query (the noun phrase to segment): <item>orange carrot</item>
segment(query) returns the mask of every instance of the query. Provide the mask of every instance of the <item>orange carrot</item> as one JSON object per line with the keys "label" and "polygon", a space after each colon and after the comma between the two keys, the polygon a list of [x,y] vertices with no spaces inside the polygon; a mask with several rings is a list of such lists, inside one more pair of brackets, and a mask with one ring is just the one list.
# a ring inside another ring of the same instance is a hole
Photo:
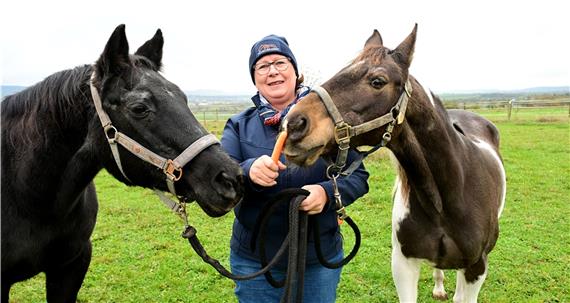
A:
{"label": "orange carrot", "polygon": [[272,160],[276,163],[278,163],[280,155],[281,155],[287,136],[287,131],[283,131],[279,133],[279,134],[275,145],[271,156]]}

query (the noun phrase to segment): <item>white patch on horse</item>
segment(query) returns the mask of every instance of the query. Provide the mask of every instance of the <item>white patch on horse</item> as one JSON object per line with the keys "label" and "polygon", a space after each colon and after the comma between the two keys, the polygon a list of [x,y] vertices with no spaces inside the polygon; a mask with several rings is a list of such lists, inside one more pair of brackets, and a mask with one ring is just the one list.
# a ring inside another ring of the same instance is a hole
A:
{"label": "white patch on horse", "polygon": [[392,244],[399,244],[397,240],[396,234],[399,229],[399,226],[402,220],[404,220],[408,215],[410,211],[409,206],[409,188],[407,184],[405,184],[407,181],[407,177],[405,173],[394,154],[390,152],[389,155],[392,162],[398,171],[398,175],[396,177],[394,186],[392,194],[393,199],[392,220]]}
{"label": "white patch on horse", "polygon": [[[419,278],[422,260],[415,258],[408,258],[403,255],[400,243],[396,240],[393,240],[392,254],[391,261],[392,276],[396,287],[400,302],[417,302],[417,296],[418,282]],[[392,232],[394,238],[395,232]]]}
{"label": "white patch on horse", "polygon": [[136,99],[146,99],[151,97],[151,96],[150,92],[146,91],[136,90],[137,91],[132,91],[127,93],[128,98],[129,97],[132,97]]}
{"label": "white patch on horse", "polygon": [[361,61],[355,63],[351,66],[355,67],[359,65],[365,64],[366,62],[365,60],[361,60]]}
{"label": "white patch on horse", "polygon": [[455,293],[453,298],[453,302],[477,303],[478,299],[478,295],[483,284],[487,276],[488,270],[486,265],[483,274],[479,275],[476,280],[471,283],[466,281],[465,274],[465,269],[460,269],[456,271],[456,288]]}
{"label": "white patch on horse", "polygon": [[416,302],[417,298],[417,288],[422,260],[415,258],[408,258],[401,252],[401,245],[397,237],[401,222],[410,214],[409,203],[409,188],[407,184],[407,178],[404,171],[399,166],[399,173],[396,179],[393,194],[392,227],[392,253],[391,262],[392,276],[401,302]]}
{"label": "white patch on horse", "polygon": [[[402,220],[406,218],[410,211],[409,206],[409,188],[403,184],[403,179],[399,174],[396,178],[393,193],[393,202],[392,221],[393,229],[397,231],[399,228],[399,224]],[[401,175],[404,172],[400,172]]]}
{"label": "white patch on horse", "polygon": [[387,73],[387,72],[386,68],[382,67],[374,67],[376,68],[371,68],[371,72],[374,73]]}
{"label": "white patch on horse", "polygon": [[366,61],[362,60],[353,64],[348,68],[348,72],[351,72],[352,70],[360,68],[360,66],[366,64]]}
{"label": "white patch on horse", "polygon": [[506,173],[502,162],[501,161],[499,156],[493,147],[488,143],[482,140],[473,140],[474,144],[483,150],[489,152],[496,161],[500,169],[501,176],[501,180],[502,184],[500,184],[502,191],[501,202],[498,213],[498,217],[500,217],[504,208],[505,204],[506,192]]}
{"label": "white patch on horse", "polygon": [[434,282],[434,287],[432,291],[432,297],[437,300],[444,301],[448,299],[447,293],[446,293],[444,285],[445,275],[442,269],[434,268],[432,274]]}

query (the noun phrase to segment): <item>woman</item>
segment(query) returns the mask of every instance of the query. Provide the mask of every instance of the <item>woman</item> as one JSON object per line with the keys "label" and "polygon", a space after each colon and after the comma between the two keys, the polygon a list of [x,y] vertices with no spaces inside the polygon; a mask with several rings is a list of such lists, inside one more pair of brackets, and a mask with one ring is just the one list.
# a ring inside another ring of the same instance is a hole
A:
{"label": "woman", "polygon": [[[279,129],[279,124],[293,105],[309,92],[309,88],[302,85],[303,78],[299,74],[296,60],[284,37],[270,35],[255,43],[251,49],[249,64],[250,75],[258,91],[252,99],[255,106],[229,119],[224,129],[221,141],[224,148],[242,167],[246,178],[246,193],[242,202],[236,207],[231,242],[230,262],[233,273],[240,275],[249,274],[260,269],[259,251],[251,251],[249,245],[256,220],[265,203],[275,194],[286,188],[302,188],[311,193],[301,202],[300,209],[311,215],[315,215],[320,228],[322,248],[325,257],[332,262],[337,262],[343,259],[342,241],[336,216],[332,183],[326,176],[327,163],[321,159],[309,168],[289,168],[280,161],[274,163],[270,157]],[[304,293],[303,302],[334,302],[336,298],[336,289],[340,279],[341,269],[327,269],[318,262],[312,237],[309,236],[304,284]],[[235,293],[240,302],[279,302],[283,289],[273,288],[262,275],[254,279],[236,282]],[[273,258],[288,232],[287,217],[287,206],[285,204],[273,214],[267,226],[266,252],[269,259]],[[344,206],[348,205],[368,192],[368,175],[362,164],[351,176],[337,179]],[[282,260],[271,272],[276,279],[281,280],[285,277],[287,260]]]}

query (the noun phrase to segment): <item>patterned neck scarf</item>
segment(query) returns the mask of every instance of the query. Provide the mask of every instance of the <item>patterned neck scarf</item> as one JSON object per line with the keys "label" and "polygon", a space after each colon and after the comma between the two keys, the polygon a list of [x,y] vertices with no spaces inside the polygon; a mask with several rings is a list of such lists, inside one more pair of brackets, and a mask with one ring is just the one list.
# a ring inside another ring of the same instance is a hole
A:
{"label": "patterned neck scarf", "polygon": [[294,101],[290,104],[282,111],[276,110],[259,92],[251,98],[258,110],[259,110],[261,118],[264,120],[264,124],[273,126],[278,125],[288,112],[299,100],[310,92],[310,88],[306,86],[300,85],[297,89],[296,93],[296,97]]}

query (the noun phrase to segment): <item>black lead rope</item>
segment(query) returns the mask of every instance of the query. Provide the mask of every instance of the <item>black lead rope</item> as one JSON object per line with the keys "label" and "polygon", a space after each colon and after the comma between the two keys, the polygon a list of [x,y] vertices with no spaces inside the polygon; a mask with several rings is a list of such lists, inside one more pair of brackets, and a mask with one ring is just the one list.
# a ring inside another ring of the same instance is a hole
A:
{"label": "black lead rope", "polygon": [[[280,302],[292,302],[293,290],[295,286],[297,290],[295,302],[302,302],[307,246],[307,233],[306,229],[307,225],[307,213],[298,210],[299,206],[305,197],[303,196],[297,196],[290,205],[289,212],[289,226],[290,244],[286,277],[284,281],[285,288],[282,296]],[[265,273],[266,278],[271,275],[269,271]]]}
{"label": "black lead rope", "polygon": [[350,253],[344,259],[337,263],[331,263],[327,261],[322,252],[319,229],[318,224],[314,218],[311,218],[311,227],[313,228],[315,243],[315,248],[319,262],[325,267],[332,269],[336,269],[347,264],[355,257],[359,249],[361,242],[361,236],[360,231],[358,227],[354,221],[347,215],[344,220],[353,229],[355,236],[355,243]]}
{"label": "black lead rope", "polygon": [[[267,236],[267,229],[266,227],[270,217],[281,203],[292,201],[289,206],[289,232],[287,236],[289,246],[288,265],[288,274],[290,268],[295,268],[297,264],[290,264],[292,260],[297,260],[300,251],[306,252],[306,240],[299,242],[299,234],[300,230],[306,230],[307,221],[303,217],[307,217],[306,213],[298,210],[300,204],[309,193],[307,190],[296,188],[289,188],[282,191],[272,198],[270,203],[265,204],[254,226],[250,246],[252,253],[256,248],[256,241],[259,237],[259,250],[261,266],[265,267],[268,265],[265,247]],[[275,288],[279,288],[292,283],[286,282],[292,278],[287,278],[281,281],[276,281],[268,270],[264,274],[269,284]],[[305,247],[302,251],[300,246]],[[304,261],[303,263],[303,271],[304,269]]]}
{"label": "black lead rope", "polygon": [[191,226],[187,226],[184,232],[183,231],[182,237],[187,239],[194,250],[203,260],[204,262],[209,264],[215,269],[222,275],[233,280],[248,280],[258,276],[267,272],[272,268],[283,255],[288,245],[289,241],[288,235],[276,254],[273,260],[259,271],[248,275],[236,275],[227,270],[218,260],[213,258],[209,256],[201,244],[196,234],[196,229]]}
{"label": "black lead rope", "polygon": [[[196,234],[196,229],[188,225],[182,235],[202,259],[216,269],[221,275],[234,280],[248,280],[263,274],[271,285],[276,288],[285,287],[281,302],[291,302],[295,285],[297,291],[295,297],[295,302],[302,302],[307,248],[308,229],[309,221],[314,232],[315,246],[319,262],[325,267],[332,269],[339,268],[352,260],[358,251],[361,241],[361,235],[359,229],[349,216],[343,218],[355,232],[355,244],[350,254],[338,263],[331,263],[326,260],[322,251],[318,224],[314,216],[309,217],[306,212],[298,210],[300,204],[310,193],[303,189],[285,189],[272,198],[262,210],[254,227],[251,244],[251,249],[255,252],[256,240],[259,236],[259,250],[262,269],[257,272],[246,275],[236,275],[227,270],[219,261],[209,256],[201,244]],[[281,246],[271,261],[267,263],[267,258],[265,250],[265,244],[267,233],[267,222],[280,203],[290,200],[289,209],[289,231]],[[269,270],[282,258],[287,247],[289,247],[286,279],[277,282],[272,276]]]}
{"label": "black lead rope", "polygon": [[355,243],[349,255],[336,263],[329,262],[324,256],[322,249],[320,238],[320,230],[315,216],[309,216],[304,212],[298,210],[300,204],[309,193],[309,192],[303,189],[285,189],[274,198],[272,203],[268,203],[262,210],[255,225],[251,243],[251,250],[255,252],[256,242],[259,232],[259,242],[260,246],[259,251],[262,268],[268,265],[267,258],[265,251],[265,242],[267,230],[265,227],[269,218],[281,202],[290,200],[283,197],[293,197],[289,206],[289,232],[286,239],[289,239],[289,254],[286,278],[281,281],[276,281],[272,276],[270,271],[265,272],[266,279],[273,287],[278,288],[285,286],[285,291],[280,302],[290,302],[294,285],[297,285],[296,302],[302,302],[304,278],[307,248],[308,228],[309,223],[314,233],[315,248],[318,260],[325,267],[332,269],[336,269],[349,263],[356,255],[359,249],[361,242],[361,236],[359,228],[351,218],[345,215],[343,220],[346,221],[353,230],[355,235]]}
{"label": "black lead rope", "polygon": [[[202,259],[206,263],[210,265],[223,276],[235,280],[248,280],[266,273],[281,259],[290,243],[290,234],[287,235],[279,249],[272,260],[268,263],[266,262],[258,272],[246,275],[235,275],[228,270],[217,260],[208,255],[197,236],[197,230],[192,226],[188,224],[182,234],[182,237],[187,239],[194,250]],[[264,208],[256,225],[265,226],[269,218],[275,207],[283,201],[287,201],[294,197],[301,195],[307,196],[309,192],[303,189],[289,189],[280,192],[269,201],[266,205],[271,206]],[[265,247],[265,227],[262,231],[263,238],[260,242],[260,247]],[[259,228],[254,228],[254,239],[256,238],[259,230]]]}

